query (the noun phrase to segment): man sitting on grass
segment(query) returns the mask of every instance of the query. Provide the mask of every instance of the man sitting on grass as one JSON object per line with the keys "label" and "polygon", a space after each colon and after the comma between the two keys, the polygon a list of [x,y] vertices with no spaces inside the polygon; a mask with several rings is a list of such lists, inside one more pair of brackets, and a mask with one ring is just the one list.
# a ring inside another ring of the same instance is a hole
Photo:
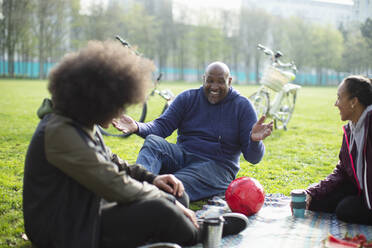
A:
{"label": "man sitting on grass", "polygon": [[[263,157],[265,148],[262,140],[272,133],[273,123],[264,124],[265,117],[261,117],[257,122],[256,113],[250,101],[231,87],[230,71],[227,65],[221,62],[214,62],[207,66],[203,79],[203,86],[198,89],[187,90],[178,95],[174,101],[162,116],[149,123],[140,123],[125,115],[113,123],[117,128],[125,133],[135,133],[146,139],[137,159],[137,163],[141,164],[150,171],[156,174],[174,174],[185,186],[185,190],[193,201],[224,193],[230,183],[236,176],[240,168],[239,163],[241,153],[247,161],[254,164],[259,162]],[[177,144],[170,144],[164,139],[173,133],[177,129],[178,133]]]}

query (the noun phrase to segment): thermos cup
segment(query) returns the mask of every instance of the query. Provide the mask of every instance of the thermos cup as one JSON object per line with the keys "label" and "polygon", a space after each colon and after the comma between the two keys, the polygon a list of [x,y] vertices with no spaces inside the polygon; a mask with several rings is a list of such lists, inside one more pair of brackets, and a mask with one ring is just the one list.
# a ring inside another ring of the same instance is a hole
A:
{"label": "thermos cup", "polygon": [[304,218],[306,206],[306,194],[304,190],[302,189],[296,189],[291,191],[291,201],[293,213],[294,218],[295,217]]}

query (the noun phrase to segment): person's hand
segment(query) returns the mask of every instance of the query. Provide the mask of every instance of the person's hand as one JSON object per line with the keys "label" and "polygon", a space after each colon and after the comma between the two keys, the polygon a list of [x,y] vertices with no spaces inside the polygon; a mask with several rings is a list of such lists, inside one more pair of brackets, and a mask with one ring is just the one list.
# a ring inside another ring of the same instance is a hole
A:
{"label": "person's hand", "polygon": [[163,190],[175,196],[181,197],[184,191],[184,187],[182,182],[173,175],[171,174],[163,174],[165,175],[160,175],[156,176],[153,182],[154,185]]}
{"label": "person's hand", "polygon": [[262,116],[254,125],[252,129],[251,138],[252,141],[258,141],[263,140],[272,133],[273,127],[273,121],[267,124],[264,124],[264,122],[266,118],[266,116]]}
{"label": "person's hand", "polygon": [[194,211],[191,210],[182,205],[180,202],[176,201],[176,206],[180,208],[186,217],[190,219],[193,224],[196,228],[199,228],[199,225],[198,225],[196,216],[194,212]]}
{"label": "person's hand", "polygon": [[114,127],[125,134],[133,133],[138,131],[138,127],[135,121],[129,116],[122,114],[119,118],[115,119],[113,119],[112,123]]}
{"label": "person's hand", "polygon": [[311,202],[312,198],[310,194],[306,194],[306,210],[308,210]]}

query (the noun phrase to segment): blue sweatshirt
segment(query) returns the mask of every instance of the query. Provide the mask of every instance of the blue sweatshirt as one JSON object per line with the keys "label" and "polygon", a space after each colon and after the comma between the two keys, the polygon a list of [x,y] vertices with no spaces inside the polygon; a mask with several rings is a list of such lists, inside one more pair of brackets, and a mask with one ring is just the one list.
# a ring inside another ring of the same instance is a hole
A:
{"label": "blue sweatshirt", "polygon": [[158,118],[151,122],[145,123],[137,123],[139,128],[138,135],[145,138],[148,134],[154,134],[159,136],[165,138],[172,134],[174,130],[178,129],[177,144],[189,152],[211,159],[222,165],[235,177],[239,170],[239,162],[240,154],[243,153],[245,159],[249,162],[255,164],[261,160],[264,154],[265,148],[262,141],[255,142],[250,139],[251,131],[253,126],[257,121],[257,116],[251,102],[231,87],[226,97],[220,102],[216,104],[209,103],[203,92],[203,86],[198,89],[193,89],[185,91],[178,95],[168,109]]}

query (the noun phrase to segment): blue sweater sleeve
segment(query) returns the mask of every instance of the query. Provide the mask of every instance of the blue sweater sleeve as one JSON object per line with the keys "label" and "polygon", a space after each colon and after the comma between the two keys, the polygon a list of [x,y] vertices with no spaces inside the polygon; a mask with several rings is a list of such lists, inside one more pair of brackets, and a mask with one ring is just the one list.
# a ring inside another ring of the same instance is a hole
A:
{"label": "blue sweater sleeve", "polygon": [[257,122],[257,116],[255,111],[251,103],[247,100],[248,102],[247,107],[242,109],[241,118],[240,135],[241,150],[245,159],[249,162],[253,164],[260,162],[264,155],[265,147],[262,141],[255,142],[251,140],[251,134],[253,125]]}
{"label": "blue sweater sleeve", "polygon": [[137,134],[142,137],[145,138],[147,135],[152,134],[165,138],[169,136],[178,128],[180,123],[182,120],[183,112],[185,109],[185,102],[186,92],[183,92],[175,98],[175,99],[172,103],[162,115],[156,119],[152,121],[147,123],[143,123],[137,122],[138,130]]}

